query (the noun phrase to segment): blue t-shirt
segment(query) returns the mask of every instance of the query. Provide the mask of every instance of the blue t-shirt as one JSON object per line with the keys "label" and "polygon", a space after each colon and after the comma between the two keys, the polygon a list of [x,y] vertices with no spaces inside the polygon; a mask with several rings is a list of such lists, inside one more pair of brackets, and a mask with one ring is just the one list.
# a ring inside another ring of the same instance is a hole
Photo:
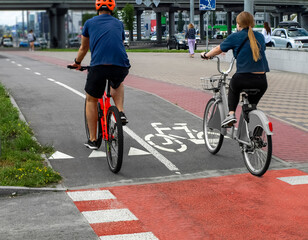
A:
{"label": "blue t-shirt", "polygon": [[89,38],[90,43],[91,59],[90,66],[103,65],[113,65],[125,67],[130,67],[129,59],[128,58],[123,42],[125,38],[124,27],[122,22],[108,14],[101,14],[90,19],[85,22],[83,29],[82,36]]}
{"label": "blue t-shirt", "polygon": [[265,72],[270,72],[268,64],[265,53],[265,49],[266,49],[264,37],[260,32],[254,32],[255,38],[256,36],[257,43],[260,49],[260,58],[256,63],[253,59],[252,52],[250,47],[250,43],[249,38],[245,43],[240,50],[238,54],[238,50],[241,44],[247,39],[248,35],[248,29],[243,29],[242,31],[234,33],[228,36],[225,41],[220,44],[220,47],[223,52],[226,52],[231,49],[233,50],[233,54],[236,59],[237,73]]}

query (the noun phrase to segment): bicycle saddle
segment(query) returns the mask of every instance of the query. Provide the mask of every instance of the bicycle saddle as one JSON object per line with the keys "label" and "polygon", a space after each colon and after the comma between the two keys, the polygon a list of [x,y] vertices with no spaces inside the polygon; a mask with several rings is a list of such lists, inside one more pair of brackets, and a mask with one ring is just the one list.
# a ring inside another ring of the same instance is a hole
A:
{"label": "bicycle saddle", "polygon": [[242,92],[244,92],[249,95],[255,95],[260,92],[260,89],[242,89]]}

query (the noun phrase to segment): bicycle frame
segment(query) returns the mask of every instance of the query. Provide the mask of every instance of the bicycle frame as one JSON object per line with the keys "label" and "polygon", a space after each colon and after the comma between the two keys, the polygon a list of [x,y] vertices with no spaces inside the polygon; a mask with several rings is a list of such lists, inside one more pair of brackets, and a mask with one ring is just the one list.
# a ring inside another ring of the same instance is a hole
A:
{"label": "bicycle frame", "polygon": [[[262,126],[265,131],[267,135],[273,135],[272,130],[272,123],[268,121],[267,117],[262,111],[258,110],[253,110],[248,113],[249,122],[246,121],[244,117],[244,112],[242,108],[241,112],[238,126],[237,130],[233,125],[229,131],[227,131],[227,128],[221,128],[220,124],[223,119],[225,119],[229,111],[227,102],[228,104],[226,89],[226,78],[231,71],[235,60],[234,57],[231,62],[230,66],[228,70],[224,72],[220,70],[220,61],[217,57],[218,70],[223,76],[222,81],[221,79],[218,86],[219,90],[218,93],[215,94],[214,97],[219,108],[219,112],[214,109],[213,118],[209,122],[209,126],[214,128],[219,129],[222,135],[226,136],[226,135],[235,140],[239,142],[248,146],[251,146],[250,135],[249,137],[250,132],[249,129],[252,129],[257,126]],[[244,93],[242,96],[243,100],[243,104],[249,104],[247,96]]]}
{"label": "bicycle frame", "polygon": [[110,92],[110,85],[108,79],[107,81],[106,87],[107,89],[107,93],[105,90],[103,97],[98,100],[98,114],[100,118],[102,129],[102,138],[105,140],[109,140],[109,138],[107,128],[107,112],[111,105],[110,100],[111,95]]}

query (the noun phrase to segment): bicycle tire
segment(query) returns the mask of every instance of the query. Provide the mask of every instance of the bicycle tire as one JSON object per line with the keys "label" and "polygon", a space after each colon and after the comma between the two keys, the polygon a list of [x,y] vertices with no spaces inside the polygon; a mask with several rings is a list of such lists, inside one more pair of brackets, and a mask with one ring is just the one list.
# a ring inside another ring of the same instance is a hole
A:
{"label": "bicycle tire", "polygon": [[[218,107],[218,104],[215,104],[215,99],[213,98],[208,101],[208,102],[205,108],[203,120],[203,131],[204,135],[205,145],[208,151],[212,154],[214,154],[218,153],[223,143],[224,137],[225,136],[221,134],[221,129],[209,127],[209,121],[213,118],[212,114],[216,111],[220,111]],[[219,127],[221,123],[221,119],[219,123]],[[218,112],[218,113],[220,117],[220,112]],[[221,118],[219,117],[218,121]],[[217,109],[212,109],[215,108]]]}
{"label": "bicycle tire", "polygon": [[271,135],[267,135],[262,126],[257,126],[253,129],[252,133],[253,133],[251,137],[252,147],[249,147],[245,145],[243,146],[242,153],[246,167],[252,175],[259,176],[259,177],[263,175],[268,169],[269,168],[272,156],[272,140]]}
{"label": "bicycle tire", "polygon": [[115,106],[111,106],[108,110],[107,115],[107,123],[106,121],[107,126],[107,130],[108,140],[105,140],[105,144],[107,160],[110,170],[114,173],[118,173],[120,170],[122,165],[123,157],[123,149],[124,145],[123,134],[123,129],[119,111],[118,110]]}
{"label": "bicycle tire", "polygon": [[[102,141],[102,128],[100,119],[98,117],[97,130],[97,147],[100,148]],[[84,116],[85,128],[87,140],[91,139],[90,138],[90,135],[87,121],[86,112],[86,101],[85,99],[84,112]],[[98,104],[98,111],[100,110],[99,103]]]}

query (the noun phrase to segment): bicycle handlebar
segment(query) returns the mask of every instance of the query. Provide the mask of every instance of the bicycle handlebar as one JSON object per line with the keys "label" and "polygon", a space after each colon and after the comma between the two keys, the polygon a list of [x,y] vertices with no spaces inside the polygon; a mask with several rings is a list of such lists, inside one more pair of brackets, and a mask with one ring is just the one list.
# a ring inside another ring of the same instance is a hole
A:
{"label": "bicycle handlebar", "polygon": [[[78,70],[80,71],[89,70],[90,68],[90,66],[80,66],[82,67]],[[67,68],[71,69],[75,69],[78,67],[70,66],[72,65],[67,65]]]}
{"label": "bicycle handlebar", "polygon": [[231,72],[235,61],[235,59],[233,56],[228,70],[224,71],[223,72],[220,68],[220,58],[217,56],[215,56],[213,57],[208,58],[211,59],[211,60],[215,58],[217,58],[217,68],[218,72],[222,74],[227,75]]}

